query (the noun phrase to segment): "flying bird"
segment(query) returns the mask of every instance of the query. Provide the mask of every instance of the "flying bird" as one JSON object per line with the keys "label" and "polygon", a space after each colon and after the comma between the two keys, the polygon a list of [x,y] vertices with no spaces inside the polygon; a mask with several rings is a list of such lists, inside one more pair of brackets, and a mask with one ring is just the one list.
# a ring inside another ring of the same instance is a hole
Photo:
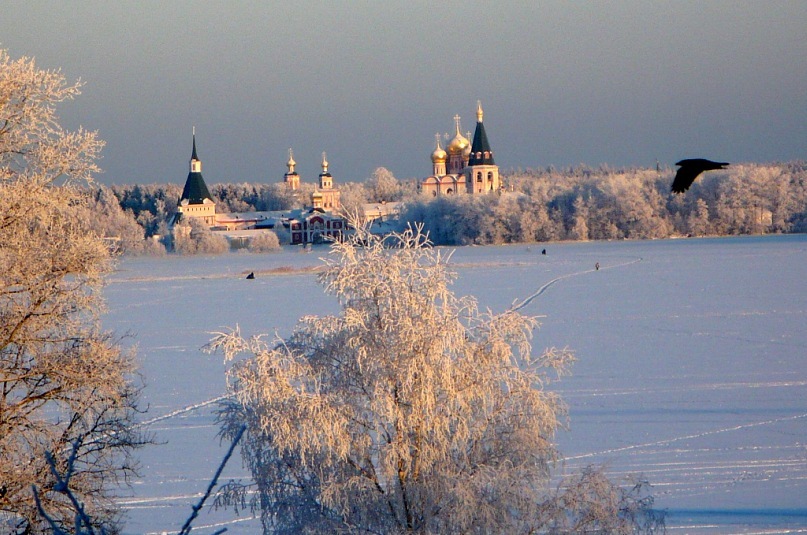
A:
{"label": "flying bird", "polygon": [[671,190],[675,193],[683,193],[690,187],[699,174],[705,171],[723,169],[730,163],[726,162],[715,162],[705,159],[686,159],[678,161],[675,165],[680,166],[676,174]]}

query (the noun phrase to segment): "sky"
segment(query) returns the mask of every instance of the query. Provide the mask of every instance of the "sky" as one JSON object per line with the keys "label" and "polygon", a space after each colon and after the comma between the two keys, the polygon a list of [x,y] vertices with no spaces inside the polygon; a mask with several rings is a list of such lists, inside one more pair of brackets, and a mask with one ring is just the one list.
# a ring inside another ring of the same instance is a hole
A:
{"label": "sky", "polygon": [[477,100],[482,102],[487,135],[501,170],[607,164],[612,167],[670,165],[682,158],[701,157],[730,162],[771,162],[807,159],[807,2],[698,1],[520,2],[429,2],[313,1],[277,2],[107,1],[59,2],[5,0],[0,7],[0,45],[13,58],[34,57],[39,68],[60,69],[69,80],[83,80],[82,96],[58,107],[63,126],[96,130],[105,142],[100,183],[184,183],[188,171],[193,127],[206,183],[281,181],[291,147],[303,181],[316,181],[324,150],[335,181],[363,181],[382,165],[401,180],[431,175],[435,133],[454,135],[454,115],[460,114],[463,133],[475,130]]}

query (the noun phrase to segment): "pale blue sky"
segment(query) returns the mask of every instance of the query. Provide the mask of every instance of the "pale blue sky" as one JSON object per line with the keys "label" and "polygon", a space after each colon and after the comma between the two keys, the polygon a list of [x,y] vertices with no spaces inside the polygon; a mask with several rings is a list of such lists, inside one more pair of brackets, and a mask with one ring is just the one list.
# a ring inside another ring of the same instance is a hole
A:
{"label": "pale blue sky", "polygon": [[733,162],[764,162],[807,159],[807,2],[649,1],[591,2],[369,2],[365,1],[225,2],[51,2],[6,0],[0,7],[0,45],[13,57],[34,56],[40,68],[60,68],[70,79],[81,78],[86,84],[80,98],[59,108],[63,124],[98,130],[105,141],[102,182],[185,182],[191,149],[191,130],[194,124],[206,182],[273,182],[281,180],[290,146],[304,180],[315,181],[323,149],[336,181],[362,181],[378,166],[387,167],[400,179],[430,175],[435,132],[451,132],[455,113],[461,115],[463,131],[474,131],[476,100],[482,100],[488,137],[502,169],[606,163],[610,166],[672,164],[680,158],[703,157]]}

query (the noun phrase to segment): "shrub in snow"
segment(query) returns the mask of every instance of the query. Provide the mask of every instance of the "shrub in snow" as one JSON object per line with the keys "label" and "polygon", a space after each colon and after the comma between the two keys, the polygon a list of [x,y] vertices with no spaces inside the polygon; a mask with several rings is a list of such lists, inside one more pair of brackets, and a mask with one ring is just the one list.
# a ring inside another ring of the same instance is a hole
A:
{"label": "shrub in snow", "polygon": [[172,234],[173,249],[176,253],[183,254],[221,254],[229,251],[229,244],[226,238],[220,235],[213,233],[205,223],[195,218],[187,218],[187,220],[175,225]]}
{"label": "shrub in snow", "polygon": [[[245,507],[248,501],[260,509],[265,533],[332,532],[512,533],[572,529],[582,517],[586,527],[606,526],[630,529],[637,523],[621,514],[620,502],[636,503],[615,486],[602,486],[603,478],[583,478],[553,489],[550,484],[551,469],[559,457],[552,440],[566,413],[562,399],[545,387],[574,360],[569,350],[548,350],[535,358],[529,340],[537,321],[512,310],[499,314],[478,310],[475,299],[457,297],[448,289],[455,277],[441,252],[429,246],[425,236],[415,229],[385,239],[360,229],[346,241],[334,243],[320,278],[326,292],[337,297],[342,309],[338,316],[304,317],[291,337],[271,344],[260,337],[244,339],[237,330],[215,336],[208,349],[223,351],[229,361],[242,353],[249,357],[235,361],[227,374],[232,395],[221,410],[222,433],[229,438],[246,424],[242,453],[255,485],[229,483],[218,497],[218,504]],[[587,492],[587,482],[598,483]]]}
{"label": "shrub in snow", "polygon": [[278,237],[273,231],[261,231],[256,233],[253,237],[251,237],[248,243],[248,251],[255,253],[271,252],[280,249],[280,245]]}

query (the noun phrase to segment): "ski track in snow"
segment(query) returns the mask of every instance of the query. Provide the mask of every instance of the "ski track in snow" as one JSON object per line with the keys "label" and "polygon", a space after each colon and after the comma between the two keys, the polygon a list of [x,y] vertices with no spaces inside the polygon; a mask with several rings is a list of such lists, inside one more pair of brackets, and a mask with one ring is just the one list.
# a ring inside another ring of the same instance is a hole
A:
{"label": "ski track in snow", "polygon": [[162,421],[190,412],[213,404],[228,398],[230,395],[222,395],[217,397],[209,399],[205,401],[184,407],[154,418],[138,423],[137,426],[142,427],[149,426],[155,423]]}
{"label": "ski track in snow", "polygon": [[[192,527],[195,531],[206,530],[213,530],[217,528],[221,528],[226,526],[230,526],[244,522],[249,522],[255,520],[250,516],[246,517],[238,518],[224,522],[221,522],[197,525]],[[148,531],[143,535],[172,535],[179,532],[178,531],[162,530],[160,531]]]}
{"label": "ski track in snow", "polygon": [[735,431],[766,425],[795,420],[807,417],[807,413],[740,425],[693,434],[675,437],[647,443],[633,445],[594,452],[564,458],[567,460],[575,460],[606,455],[655,446],[667,445],[676,442],[684,440],[701,438],[706,436]]}
{"label": "ski track in snow", "polygon": [[[596,272],[598,269],[588,269],[559,276],[542,285],[537,291],[518,304],[514,304],[510,309],[511,312],[519,311],[526,307],[550,288],[550,287],[559,282],[566,279],[583,275]],[[643,260],[640,256],[630,261],[609,266],[600,266],[599,271],[624,267],[638,263]]]}
{"label": "ski track in snow", "polygon": [[[778,388],[801,387],[807,386],[807,380],[799,380],[797,381],[738,382],[708,383],[698,385],[686,384],[676,387],[654,387],[651,392],[658,393],[668,393],[702,391],[729,390],[769,388]],[[557,393],[562,394],[564,398],[586,397],[625,396],[648,394],[648,388],[593,389],[586,389],[564,390],[562,386],[556,388]]]}

